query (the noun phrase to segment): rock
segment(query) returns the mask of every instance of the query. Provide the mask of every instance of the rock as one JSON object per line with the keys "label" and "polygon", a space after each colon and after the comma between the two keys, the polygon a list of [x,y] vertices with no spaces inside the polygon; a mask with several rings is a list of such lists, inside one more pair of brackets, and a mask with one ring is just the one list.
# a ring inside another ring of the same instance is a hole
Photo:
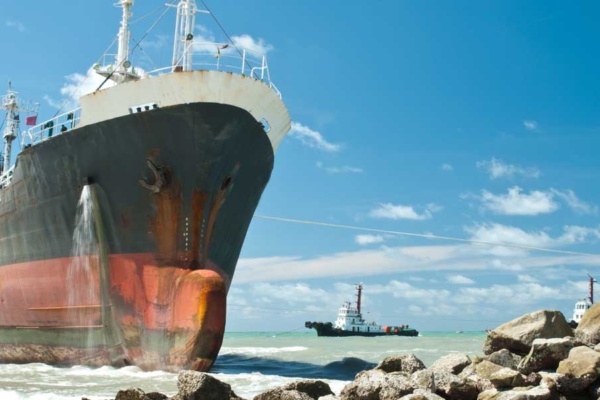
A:
{"label": "rock", "polygon": [[168,396],[158,392],[149,392],[151,393],[146,393],[146,397],[150,400],[167,400],[168,398]]}
{"label": "rock", "polygon": [[386,373],[379,369],[364,371],[356,375],[355,380],[344,387],[339,396],[341,400],[394,400],[413,392],[413,387],[409,379],[401,373]]}
{"label": "rock", "polygon": [[479,396],[477,400],[550,400],[554,398],[552,391],[545,387],[537,386],[539,387],[525,388],[517,388],[505,391],[500,391],[497,389],[493,389],[482,392]]}
{"label": "rock", "polygon": [[568,358],[560,362],[556,371],[557,375],[556,380],[559,392],[566,394],[572,394],[580,392],[586,389],[593,382],[598,378],[600,371],[600,353],[585,346],[580,346],[572,349],[569,353]]}
{"label": "rock", "polygon": [[457,376],[448,372],[434,372],[434,377],[435,393],[446,399],[457,400],[476,400],[479,392],[474,383],[463,378]]}
{"label": "rock", "polygon": [[487,358],[487,360],[493,363],[498,365],[516,370],[523,357],[513,353],[506,349],[501,349],[497,351],[490,354]]}
{"label": "rock", "polygon": [[435,391],[434,376],[434,372],[428,369],[421,370],[414,372],[411,376],[411,380],[413,387],[417,388],[431,391]]}
{"label": "rock", "polygon": [[[308,398],[316,400],[321,397],[334,394],[327,383],[317,380],[303,380],[299,381],[296,381],[267,391],[255,397],[254,400],[274,400],[284,398],[281,396],[290,396],[286,392],[297,392],[305,394]],[[294,396],[298,396],[295,393]],[[290,400],[293,398],[289,397]]]}
{"label": "rock", "polygon": [[415,389],[415,391],[411,394],[404,396],[399,399],[403,400],[444,400],[444,398],[438,395],[427,390],[421,389]]}
{"label": "rock", "polygon": [[575,331],[575,338],[586,344],[593,345],[600,343],[600,303],[596,303],[589,309],[585,312]]}
{"label": "rock", "polygon": [[561,338],[574,335],[572,329],[567,323],[563,314],[559,311],[540,310],[532,313],[527,314],[502,325],[488,333],[488,335],[483,349],[485,354],[489,354],[502,349],[506,349],[516,354],[523,355],[528,354],[533,341],[538,338]]}
{"label": "rock", "polygon": [[475,366],[474,372],[480,377],[485,379],[489,379],[493,373],[497,372],[503,368],[505,368],[501,366],[486,360],[484,360]]}
{"label": "rock", "polygon": [[258,395],[259,396],[254,397],[254,400],[311,400],[314,399],[305,393],[295,390],[289,390],[273,389]]}
{"label": "rock", "polygon": [[150,400],[150,398],[146,396],[145,392],[138,388],[131,388],[129,389],[119,390],[116,395],[115,400]]}
{"label": "rock", "polygon": [[421,370],[426,368],[422,361],[412,354],[402,354],[400,355],[387,357],[378,364],[375,369],[383,371],[388,373],[393,372],[401,372],[410,375],[416,371]]}
{"label": "rock", "polygon": [[178,396],[183,400],[227,400],[240,399],[232,390],[230,385],[219,380],[205,373],[187,370],[179,372],[177,385],[178,387]]}
{"label": "rock", "polygon": [[471,360],[466,354],[461,354],[453,353],[442,357],[434,362],[428,369],[433,370],[447,372],[457,375],[466,367],[471,364]]}
{"label": "rock", "polygon": [[521,386],[525,386],[526,377],[517,371],[506,367],[502,367],[501,369],[495,372],[490,375],[489,379],[493,385],[497,388],[517,387]]}
{"label": "rock", "polygon": [[546,369],[554,369],[558,366],[559,362],[567,358],[571,349],[573,348],[573,342],[571,338],[555,338],[553,339],[536,339],[533,341],[531,349],[529,353],[518,366],[519,371],[526,374]]}

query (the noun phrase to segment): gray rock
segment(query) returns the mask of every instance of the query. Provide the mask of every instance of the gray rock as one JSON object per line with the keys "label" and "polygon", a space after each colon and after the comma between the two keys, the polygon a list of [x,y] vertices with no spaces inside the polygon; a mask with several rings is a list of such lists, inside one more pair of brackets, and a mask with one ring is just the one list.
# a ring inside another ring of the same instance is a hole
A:
{"label": "gray rock", "polygon": [[529,353],[518,366],[519,371],[525,374],[547,369],[554,369],[558,366],[559,362],[567,358],[571,349],[573,348],[573,342],[571,338],[555,338],[553,339],[536,339],[533,341],[531,349]]}
{"label": "gray rock", "polygon": [[489,354],[502,349],[506,349],[516,354],[523,355],[528,354],[533,341],[538,338],[562,338],[566,336],[573,336],[573,331],[565,319],[564,315],[560,311],[540,310],[520,317],[502,325],[499,327],[489,332],[483,349],[485,354]]}
{"label": "gray rock", "polygon": [[517,371],[506,367],[502,367],[501,369],[491,374],[489,378],[492,384],[497,388],[517,387],[524,386],[527,378]]}
{"label": "gray rock", "polygon": [[589,309],[585,312],[578,326],[575,330],[575,338],[589,345],[595,345],[600,343],[600,303],[596,303]]}
{"label": "gray rock", "polygon": [[284,390],[280,389],[273,389],[258,395],[259,396],[254,397],[254,400],[312,400],[314,399],[305,393],[295,390]]}
{"label": "gray rock", "polygon": [[506,349],[501,349],[497,351],[490,354],[487,358],[487,360],[493,363],[498,365],[516,370],[523,357],[513,353]]}
{"label": "gray rock", "polygon": [[457,376],[447,372],[434,372],[435,393],[446,399],[457,400],[476,400],[479,392],[474,382]]}
{"label": "gray rock", "polygon": [[344,387],[340,394],[340,400],[395,400],[401,397],[412,393],[414,389],[409,379],[401,373],[386,373],[381,370],[376,369],[374,370],[364,371],[356,375],[355,380]]}
{"label": "gray rock", "polygon": [[416,371],[421,370],[426,368],[422,361],[412,354],[403,354],[399,355],[387,357],[378,364],[375,369],[383,371],[388,373],[393,372],[401,372],[410,375]]}
{"label": "gray rock", "polygon": [[179,372],[177,385],[178,387],[178,394],[182,400],[228,400],[241,399],[232,390],[230,385],[219,380],[205,373],[187,370]]}
{"label": "gray rock", "polygon": [[454,374],[459,374],[466,367],[472,363],[471,359],[465,354],[452,353],[442,357],[435,361],[428,369],[433,370],[447,372]]}
{"label": "gray rock", "polygon": [[498,365],[486,360],[484,360],[475,366],[474,370],[477,375],[482,378],[486,379],[490,379],[493,373],[497,372],[505,367]]}
{"label": "gray rock", "polygon": [[[268,400],[282,398],[281,396],[288,396],[290,395],[284,392],[297,392],[302,393],[312,399],[316,400],[321,397],[334,394],[327,383],[317,380],[300,380],[278,387],[272,389],[260,394],[253,399],[258,400]],[[295,393],[294,396],[298,396]]]}
{"label": "gray rock", "polygon": [[559,392],[566,394],[572,394],[580,392],[586,389],[593,382],[598,378],[600,370],[600,353],[585,346],[572,348],[567,359],[561,361],[556,371],[558,375],[555,379],[558,385]]}

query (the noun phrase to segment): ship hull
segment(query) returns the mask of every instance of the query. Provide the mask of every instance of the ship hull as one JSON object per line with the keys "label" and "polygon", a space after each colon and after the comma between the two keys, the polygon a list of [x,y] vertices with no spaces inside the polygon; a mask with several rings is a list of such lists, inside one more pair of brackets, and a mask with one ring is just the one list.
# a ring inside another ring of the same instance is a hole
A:
{"label": "ship hull", "polygon": [[[273,148],[261,124],[245,110],[231,105],[201,102],[164,107],[83,126],[26,149],[19,155],[11,185],[1,190],[0,215],[0,362],[43,362],[56,365],[137,365],[146,369],[209,369],[220,350],[226,319],[226,296],[250,221],[273,168]],[[91,191],[94,210],[94,252],[75,257],[73,235],[76,223],[77,205],[85,188]]]}
{"label": "ship hull", "polygon": [[332,323],[312,322],[308,322],[304,325],[309,329],[311,328],[316,330],[317,336],[330,337],[367,337],[390,336],[403,336],[414,337],[418,336],[418,330],[407,328],[400,328],[386,332],[351,331],[343,330],[344,329],[334,328]]}

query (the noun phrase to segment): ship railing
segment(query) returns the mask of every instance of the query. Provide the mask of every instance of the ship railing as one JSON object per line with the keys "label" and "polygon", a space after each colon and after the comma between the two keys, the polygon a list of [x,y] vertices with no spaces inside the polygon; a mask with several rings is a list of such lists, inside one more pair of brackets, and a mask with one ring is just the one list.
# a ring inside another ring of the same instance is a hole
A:
{"label": "ship railing", "polygon": [[[189,69],[194,70],[213,70],[236,73],[247,76],[265,83],[281,98],[281,93],[271,80],[267,58],[264,54],[256,51],[222,43],[206,42],[194,42],[189,44],[182,57],[172,66],[156,69],[148,72],[149,75],[163,74],[169,72],[177,72]],[[186,60],[191,68],[185,66]]]}
{"label": "ship railing", "polygon": [[7,171],[3,172],[0,176],[0,189],[2,189],[6,187],[11,183],[15,166],[16,165],[12,165]]}
{"label": "ship railing", "polygon": [[22,133],[21,148],[24,149],[50,139],[55,136],[68,132],[76,127],[80,119],[80,108],[61,114],[32,127]]}

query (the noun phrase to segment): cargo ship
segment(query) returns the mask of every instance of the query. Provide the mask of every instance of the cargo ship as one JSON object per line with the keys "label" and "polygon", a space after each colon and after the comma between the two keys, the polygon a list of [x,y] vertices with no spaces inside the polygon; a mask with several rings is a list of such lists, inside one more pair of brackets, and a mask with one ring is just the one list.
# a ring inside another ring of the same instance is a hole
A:
{"label": "cargo ship", "polygon": [[[96,72],[113,85],[79,98],[79,108],[38,123],[22,131],[18,128],[25,110],[18,94],[11,86],[1,102],[6,114],[4,157],[0,179],[0,363],[44,363],[61,366],[78,365],[135,365],[147,370],[209,370],[220,350],[225,327],[227,294],[250,221],[272,172],[275,151],[290,128],[290,117],[280,93],[271,80],[266,58],[229,43],[199,44],[194,37],[195,16],[201,11],[193,0],[181,0],[174,6],[176,15],[172,63],[161,70],[141,73],[130,61],[129,22],[133,0],[118,0],[122,13],[118,35],[118,51],[113,62],[94,65]],[[12,164],[12,143],[21,135],[21,148]]]}
{"label": "cargo ship", "polygon": [[305,321],[305,327],[309,329],[315,329],[318,336],[335,337],[362,336],[370,337],[377,336],[418,336],[418,331],[405,324],[398,326],[383,326],[373,322],[367,322],[363,319],[361,309],[363,284],[356,285],[357,294],[356,307],[353,307],[350,302],[345,302],[339,310],[335,323],[329,322],[319,322]]}

